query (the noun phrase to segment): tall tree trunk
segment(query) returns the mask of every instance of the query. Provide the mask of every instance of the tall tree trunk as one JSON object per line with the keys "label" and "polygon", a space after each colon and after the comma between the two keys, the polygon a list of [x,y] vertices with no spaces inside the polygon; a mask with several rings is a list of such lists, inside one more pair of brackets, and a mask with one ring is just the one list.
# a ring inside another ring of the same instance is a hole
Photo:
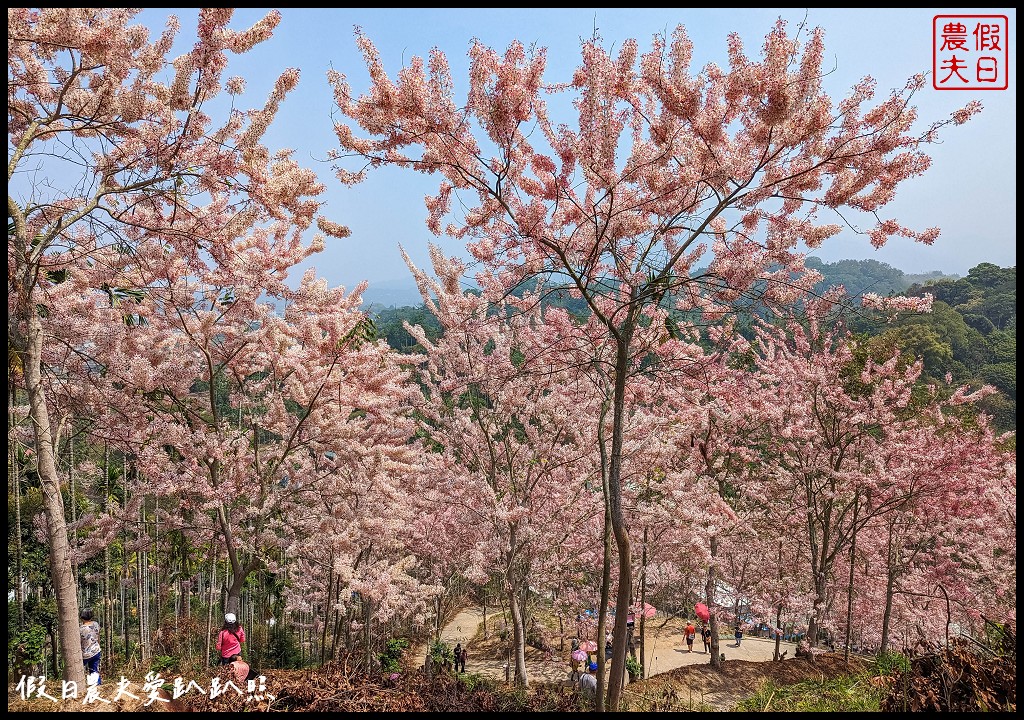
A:
{"label": "tall tree trunk", "polygon": [[781,648],[782,628],[781,624],[782,604],[780,603],[776,608],[776,618],[775,629],[773,633],[775,640],[775,644],[773,658],[775,661],[781,660]]}
{"label": "tall tree trunk", "polygon": [[[814,588],[815,606],[810,615],[808,621],[808,627],[806,640],[811,648],[816,647],[818,643],[818,637],[820,629],[819,613],[823,611],[819,608],[819,603],[823,604],[825,592],[824,583],[824,576],[819,573],[815,573],[814,584]],[[813,653],[808,656],[813,660]]]}
{"label": "tall tree trunk", "polygon": [[109,663],[111,658],[113,625],[114,620],[113,605],[113,598],[111,590],[110,551],[109,545],[105,545],[104,550],[104,579],[103,586],[104,590],[102,616],[104,635],[104,642],[103,659]]}
{"label": "tall tree trunk", "polygon": [[518,688],[525,690],[528,686],[528,680],[525,661],[525,635],[519,595],[521,591],[518,581],[514,581],[509,584],[508,599],[513,629],[515,661],[515,683]]}
{"label": "tall tree trunk", "polygon": [[[244,558],[239,557],[239,552],[235,545],[230,520],[222,502],[218,507],[218,521],[225,544],[231,581],[227,588],[227,592],[224,605],[224,612],[234,613],[241,619],[239,612],[241,591],[250,572],[254,569],[252,565],[244,562]],[[213,474],[217,474],[216,467]]]}
{"label": "tall tree trunk", "polygon": [[[352,638],[352,620],[354,612],[352,603],[351,603],[346,606],[346,610],[344,624],[344,650],[349,650],[354,646],[354,642]],[[338,596],[340,600],[341,585],[341,581],[339,577],[338,584]]]}
{"label": "tall tree trunk", "polygon": [[613,392],[611,451],[609,461],[609,488],[608,499],[612,528],[618,552],[618,586],[613,637],[613,655],[608,688],[608,710],[614,712],[619,711],[625,676],[625,660],[627,649],[627,619],[632,583],[631,549],[626,520],[622,505],[621,475],[622,471],[622,449],[625,420],[625,397],[632,332],[632,318],[627,318],[623,328],[616,336],[616,356]]}
{"label": "tall tree trunk", "polygon": [[857,533],[857,521],[859,509],[859,490],[855,495],[851,541],[850,560],[850,569],[848,587],[848,602],[846,622],[845,644],[844,653],[844,661],[849,662],[852,638],[853,595],[854,589],[855,567],[855,556]]}
{"label": "tall tree trunk", "polygon": [[[61,484],[55,462],[52,428],[41,377],[41,364],[43,329],[31,292],[22,308],[22,319],[26,327],[26,342],[21,357],[36,444],[37,468],[40,478],[49,554],[51,579],[57,606],[57,631],[63,640],[60,644],[64,679],[78,683],[80,687],[85,685],[85,677],[79,629],[79,611],[75,576],[72,569],[64,504],[61,492]],[[32,280],[25,280],[22,287],[32,288]]]}
{"label": "tall tree trunk", "polygon": [[607,672],[604,650],[601,646],[606,630],[607,611],[609,602],[611,577],[612,535],[609,505],[609,467],[604,426],[609,406],[607,400],[602,403],[599,415],[597,433],[600,456],[600,469],[604,502],[602,543],[603,553],[601,593],[598,620],[598,664],[597,685],[595,693],[595,708],[599,713],[606,710],[606,698]]}
{"label": "tall tree trunk", "polygon": [[240,619],[239,611],[241,603],[241,591],[249,574],[248,570],[241,569],[237,570],[233,570],[231,577],[231,582],[227,589],[227,594],[224,611],[235,613]]}
{"label": "tall tree trunk", "polygon": [[329,622],[331,603],[334,588],[333,559],[333,554],[332,552],[331,566],[329,572],[329,579],[327,585],[327,595],[324,607],[323,616],[323,625],[321,635],[320,664],[323,665],[326,660],[326,646],[327,630]]}
{"label": "tall tree trunk", "polygon": [[595,709],[599,712],[606,711],[606,689],[609,677],[604,642],[607,631],[607,620],[611,589],[611,573],[612,535],[610,519],[606,504],[605,518],[603,529],[603,547],[604,547],[600,604],[598,610],[598,621],[596,642],[597,646],[597,661],[598,665],[597,684],[595,695]]}
{"label": "tall tree trunk", "polygon": [[714,534],[710,539],[710,550],[711,560],[709,564],[705,590],[705,601],[709,610],[709,622],[711,633],[711,665],[717,669],[721,668],[719,629],[717,614],[717,607],[715,603],[717,579],[716,574],[716,560],[718,545],[718,537]]}
{"label": "tall tree trunk", "polygon": [[[12,444],[10,449],[11,457],[10,465],[13,469],[13,490],[15,497],[16,531],[16,557],[15,590],[18,618],[18,631],[24,629],[25,622],[22,561],[22,526],[20,492],[20,468],[17,458],[16,445]],[[12,407],[13,403],[13,391],[9,408],[9,422],[13,415]]]}
{"label": "tall tree trunk", "polygon": [[[127,527],[129,523],[125,522],[122,526],[121,540],[120,593],[121,625],[121,634],[124,639],[124,658],[125,662],[131,657],[130,645],[130,639],[128,627],[128,587],[127,589],[129,566],[128,553],[129,541]],[[122,516],[127,518],[128,480],[127,482],[128,468],[127,455],[122,454],[122,500],[121,504]]]}
{"label": "tall tree trunk", "polygon": [[[154,500],[153,543],[154,550],[153,557],[153,565],[155,569],[153,574],[154,586],[154,597],[153,614],[147,613],[147,620],[151,630],[155,627],[157,633],[161,633],[161,621],[162,593],[164,585],[160,570],[161,555],[160,550],[159,511],[159,495]],[[155,615],[155,623],[150,620]]]}
{"label": "tall tree trunk", "polygon": [[[341,621],[340,610],[336,603],[334,610],[334,619],[332,631],[331,650],[331,657],[332,661],[337,661],[338,657],[338,641],[341,629]],[[340,585],[340,577],[338,580],[339,587]],[[339,595],[340,593],[340,587],[339,588]]]}
{"label": "tall tree trunk", "polygon": [[[817,647],[821,630],[821,620],[824,616],[827,602],[827,574],[825,569],[827,565],[825,557],[828,545],[826,541],[828,533],[822,532],[825,539],[821,542],[819,550],[811,543],[814,606],[808,621],[807,641],[810,648]],[[809,658],[813,661],[814,657],[813,653],[809,653]],[[820,550],[820,557],[817,555]]]}
{"label": "tall tree trunk", "polygon": [[[74,460],[74,417],[68,418],[67,431],[68,463],[67,469],[69,493],[70,511],[72,526],[70,543],[72,548],[77,547],[78,541],[77,525],[78,521],[77,512],[77,486]],[[77,560],[72,559],[72,566],[73,574],[76,579],[79,575],[79,568]],[[79,606],[84,603],[85,598],[79,596]],[[76,594],[80,590],[76,585]]]}
{"label": "tall tree trunk", "polygon": [[[138,622],[138,635],[140,656],[144,662],[148,657],[148,644],[146,636],[144,616],[145,612],[145,603],[147,599],[144,589],[145,578],[143,552],[141,548],[142,529],[140,520],[137,536],[138,548],[136,552],[136,611]],[[140,513],[144,512],[143,505],[140,505]]]}
{"label": "tall tree trunk", "polygon": [[879,655],[887,652],[889,641],[890,629],[898,561],[897,553],[894,548],[893,536],[894,532],[894,524],[890,522],[889,527],[886,569],[887,577],[885,604],[882,621],[881,639],[879,647]]}
{"label": "tall tree trunk", "polygon": [[215,595],[217,587],[217,550],[215,546],[213,550],[213,558],[211,574],[206,635],[205,656],[209,663],[211,656],[211,642],[213,631],[213,625],[212,620],[215,601]]}
{"label": "tall tree trunk", "polygon": [[186,572],[183,568],[182,574],[178,579],[176,583],[176,591],[179,598],[181,617],[186,618],[191,617],[191,581],[190,576],[186,576]]}
{"label": "tall tree trunk", "polygon": [[[110,546],[108,542],[104,546],[104,585],[103,618],[104,641],[103,658],[108,664],[111,660],[114,615],[113,608],[113,594],[111,589]],[[104,458],[103,462],[104,486],[103,511],[107,513],[110,496],[110,487],[109,446],[104,442]]]}
{"label": "tall tree trunk", "polygon": [[[640,678],[646,677],[645,664],[645,623],[647,558],[648,528],[644,527],[643,546],[641,564],[640,600],[639,637],[639,654]],[[630,646],[631,656],[635,657],[635,652],[631,641]]]}
{"label": "tall tree trunk", "polygon": [[124,640],[124,659],[126,663],[131,654],[127,614],[128,594],[127,585],[128,579],[126,576],[128,565],[127,553],[123,549],[121,558],[120,605],[121,634]]}
{"label": "tall tree trunk", "polygon": [[[367,673],[371,673],[373,669],[372,661],[373,657],[372,646],[372,630],[371,625],[373,614],[373,605],[372,600],[364,603],[364,632],[365,654],[365,669]],[[457,664],[459,659],[455,658]]]}
{"label": "tall tree trunk", "polygon": [[[777,661],[781,659],[781,615],[784,603],[780,602],[776,607],[776,615],[775,632],[773,632],[775,639],[775,644],[773,656],[773,660]],[[778,579],[781,588],[783,577],[783,541],[780,540],[777,560],[778,572]]]}

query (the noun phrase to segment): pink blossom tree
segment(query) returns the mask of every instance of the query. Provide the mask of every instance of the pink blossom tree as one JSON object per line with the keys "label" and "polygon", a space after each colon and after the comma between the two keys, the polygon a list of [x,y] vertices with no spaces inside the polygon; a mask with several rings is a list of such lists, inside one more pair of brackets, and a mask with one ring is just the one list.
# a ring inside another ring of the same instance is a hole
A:
{"label": "pink blossom tree", "polygon": [[550,326],[545,324],[535,300],[510,298],[495,307],[486,297],[463,292],[459,281],[465,269],[460,261],[443,257],[432,247],[435,280],[410,264],[426,305],[444,327],[441,338],[431,341],[421,327],[407,326],[427,355],[422,380],[428,400],[420,411],[422,432],[441,456],[435,474],[437,497],[458,510],[459,519],[447,541],[446,553],[463,554],[463,573],[478,580],[497,574],[505,592],[511,617],[517,686],[527,687],[525,604],[531,587],[544,588],[596,533],[585,529],[598,510],[592,434],[595,428],[584,395],[573,388],[574,380],[547,351]]}
{"label": "pink blossom tree", "polygon": [[1007,512],[1008,489],[1013,487],[1010,455],[974,403],[982,394],[969,395],[962,388],[943,399],[940,388],[932,387],[913,418],[905,422],[901,431],[890,434],[879,462],[890,480],[886,492],[900,499],[898,504],[864,529],[865,552],[855,561],[864,564],[848,602],[858,604],[857,620],[860,637],[884,652],[891,644],[895,628],[914,628],[914,637],[902,639],[913,646],[918,633],[935,642],[944,642],[948,623],[976,630],[984,616],[1001,622],[1014,615],[1012,570],[1015,541],[1006,542],[1014,527]]}
{"label": "pink blossom tree", "polygon": [[[885,526],[897,535],[889,536],[887,558],[900,554],[897,529],[937,525],[928,515],[948,505],[948,494],[984,497],[984,488],[998,482],[1005,463],[984,417],[962,411],[991,390],[959,388],[944,400],[933,389],[923,396],[915,390],[921,364],[901,365],[898,353],[882,362],[855,357],[856,345],[842,325],[825,322],[827,301],[808,303],[804,324],[791,320],[782,327],[759,327],[754,357],[758,381],[775,404],[757,412],[764,422],[764,433],[758,440],[759,464],[747,481],[745,491],[760,496],[781,498],[781,505],[797,508],[800,522],[781,526],[780,532],[795,532],[799,524],[807,550],[808,585],[813,589],[814,605],[808,632],[812,647],[819,627],[842,628],[850,645],[855,585],[864,577],[856,572],[858,544],[866,539],[878,548],[877,529]],[[933,537],[918,562],[937,561],[944,543]],[[900,571],[888,561],[876,576],[895,573],[889,582],[895,581]],[[893,587],[883,594],[883,605],[891,608]],[[975,521],[945,512],[955,524]],[[835,573],[845,565],[846,584]],[[844,611],[833,605],[843,599],[848,603]]]}
{"label": "pink blossom tree", "polygon": [[[711,665],[720,667],[719,634],[722,616],[736,616],[741,597],[748,597],[762,576],[752,565],[754,558],[764,558],[776,548],[766,547],[760,534],[751,531],[751,521],[759,518],[768,505],[762,497],[744,493],[748,468],[757,460],[753,440],[763,423],[759,416],[760,404],[771,400],[756,384],[751,374],[744,368],[730,366],[730,354],[738,337],[733,323],[728,322],[709,333],[715,351],[707,355],[696,381],[670,383],[668,392],[671,422],[665,437],[683,451],[679,456],[677,472],[686,470],[692,477],[690,486],[679,489],[688,496],[699,498],[702,515],[694,527],[699,529],[698,542],[704,553],[706,569],[702,598],[710,610],[709,622],[712,634]],[[732,607],[725,606],[719,601],[724,585],[728,588]]]}
{"label": "pink blossom tree", "polygon": [[[246,275],[235,274],[232,288],[209,286],[223,267],[205,276],[207,285],[197,281],[195,271],[176,276],[170,263],[159,265],[161,277],[148,278],[146,295],[129,308],[146,322],[109,326],[92,340],[91,356],[67,363],[73,375],[87,379],[79,402],[93,405],[94,431],[131,454],[141,482],[139,497],[162,497],[162,526],[189,532],[200,542],[216,541],[226,554],[231,569],[225,609],[237,613],[240,590],[255,569],[278,570],[281,551],[294,560],[323,561],[325,550],[334,550],[330,568],[353,581],[381,558],[365,549],[377,537],[376,550],[383,550],[395,535],[383,532],[383,517],[401,518],[405,507],[394,502],[405,476],[415,472],[417,454],[410,415],[419,393],[386,343],[364,336],[367,327],[358,292],[331,289],[309,271],[297,290],[285,292],[283,315],[260,299],[264,285],[245,286]],[[249,268],[279,259],[262,251],[249,258]],[[385,598],[366,591],[364,607],[374,598],[380,606]],[[378,512],[380,503],[395,505],[390,512]]]}
{"label": "pink blossom tree", "polygon": [[[132,501],[112,519],[100,516],[97,531],[83,550],[100,548],[110,534],[139,514],[141,502],[161,509],[154,518],[162,533],[178,531],[197,545],[215,546],[228,560],[226,610],[237,613],[241,587],[256,569],[290,576],[299,586],[287,589],[288,599],[325,596],[318,613],[357,614],[369,654],[375,629],[398,613],[414,612],[422,594],[404,527],[414,516],[405,492],[408,479],[417,475],[420,454],[410,414],[420,395],[398,355],[368,334],[373,331],[360,307],[360,293],[329,288],[310,271],[294,291],[275,288],[279,309],[264,300],[266,266],[280,262],[272,253],[256,252],[245,262],[250,273],[234,272],[232,287],[214,286],[225,268],[202,272],[165,262],[142,283],[148,290],[134,302],[99,308],[88,292],[68,295],[71,322],[52,324],[58,339],[92,314],[89,337],[79,333],[74,348],[89,347],[89,354],[68,353],[62,364],[72,379],[63,405],[86,409],[93,436],[123,450],[136,470]],[[137,321],[104,323],[102,316],[123,313]]]}
{"label": "pink blossom tree", "polygon": [[[714,322],[739,298],[758,287],[768,303],[793,299],[793,274],[802,272],[801,242],[813,249],[842,230],[839,224],[817,224],[819,211],[863,211],[869,215],[865,231],[878,247],[895,234],[931,243],[939,230],[914,231],[880,215],[902,182],[926,170],[929,161],[923,150],[944,124],[965,122],[980,106],[975,102],[949,119],[914,133],[916,114],[909,100],[926,82],[921,74],[873,107],[874,81],[865,77],[845,99],[835,103],[822,86],[823,33],[811,31],[802,50],[780,21],[767,35],[760,60],[748,59],[738,35],[729,36],[729,70],[711,64],[694,73],[690,68],[692,44],[681,26],[668,38],[657,36],[645,54],[629,39],[615,57],[595,38],[582,42],[582,63],[569,82],[546,83],[544,49],[531,53],[514,41],[503,55],[475,41],[470,48],[469,92],[459,104],[445,54],[435,48],[427,62],[417,56],[391,80],[370,38],[357,34],[371,77],[371,89],[357,98],[343,73],[329,74],[341,113],[351,121],[335,125],[340,149],[372,166],[394,165],[441,176],[438,193],[426,200],[430,230],[466,240],[474,259],[493,273],[482,291],[495,298],[529,277],[551,274],[579,293],[613,349],[608,499],[618,558],[614,657],[608,695],[610,709],[618,709],[625,663],[626,619],[632,581],[630,539],[622,503],[622,439],[626,390],[641,363],[633,338],[655,308],[665,302]],[[545,93],[573,93],[578,123],[574,128],[549,115]],[[338,168],[343,182],[359,181],[365,169]],[[371,136],[358,138],[356,125]]]}
{"label": "pink blossom tree", "polygon": [[[298,71],[288,69],[277,79],[265,105],[247,113],[233,108],[216,124],[205,109],[224,89],[237,94],[245,85],[239,78],[223,79],[230,53],[244,53],[269,37],[281,16],[274,11],[245,31],[230,30],[231,8],[200,10],[197,42],[191,50],[170,62],[166,60],[179,25],[173,16],[159,39],[150,43],[147,28],[131,22],[137,10],[109,8],[9,8],[9,171],[9,345],[23,367],[43,485],[52,576],[57,600],[66,677],[83,682],[76,599],[60,490],[62,480],[54,462],[53,408],[48,406],[44,376],[56,369],[44,364],[51,338],[46,324],[66,309],[59,305],[70,279],[101,303],[108,289],[138,290],[124,274],[172,256],[177,264],[242,263],[251,253],[271,251],[282,259],[274,277],[281,282],[286,268],[312,251],[300,244],[300,234],[313,223],[322,189],[311,172],[298,167],[288,151],[272,154],[259,143],[282,100],[298,81]],[[347,230],[321,218],[319,227],[328,235],[343,236]]]}

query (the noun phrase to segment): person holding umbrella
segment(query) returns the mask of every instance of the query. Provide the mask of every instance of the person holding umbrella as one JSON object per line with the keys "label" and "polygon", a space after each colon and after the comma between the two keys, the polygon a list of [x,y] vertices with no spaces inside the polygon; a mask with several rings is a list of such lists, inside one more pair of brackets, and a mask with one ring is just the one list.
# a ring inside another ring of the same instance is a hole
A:
{"label": "person holding umbrella", "polygon": [[589,660],[588,654],[582,649],[578,647],[570,653],[570,672],[569,679],[572,684],[579,680],[582,665]]}
{"label": "person holding umbrella", "polygon": [[695,613],[698,619],[703,623],[707,624],[710,620],[710,612],[706,604],[702,603],[697,603],[695,606]]}
{"label": "person holding umbrella", "polygon": [[[598,648],[597,642],[590,640],[580,641],[579,649],[585,653],[586,657],[584,662],[588,663],[597,660],[596,655]],[[591,654],[593,654],[594,658],[591,658]]]}

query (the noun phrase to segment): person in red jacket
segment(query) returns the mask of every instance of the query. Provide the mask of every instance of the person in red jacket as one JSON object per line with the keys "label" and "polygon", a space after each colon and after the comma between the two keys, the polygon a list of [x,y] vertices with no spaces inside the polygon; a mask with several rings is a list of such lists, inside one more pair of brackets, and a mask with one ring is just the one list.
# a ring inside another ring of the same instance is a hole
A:
{"label": "person in red jacket", "polygon": [[688,622],[685,628],[684,633],[687,646],[687,651],[692,653],[692,649],[695,638],[696,629],[692,622]]}
{"label": "person in red jacket", "polygon": [[215,646],[220,655],[220,665],[230,664],[235,656],[241,654],[241,645],[246,639],[244,630],[237,621],[236,616],[232,613],[226,613],[224,617],[224,625],[218,634]]}

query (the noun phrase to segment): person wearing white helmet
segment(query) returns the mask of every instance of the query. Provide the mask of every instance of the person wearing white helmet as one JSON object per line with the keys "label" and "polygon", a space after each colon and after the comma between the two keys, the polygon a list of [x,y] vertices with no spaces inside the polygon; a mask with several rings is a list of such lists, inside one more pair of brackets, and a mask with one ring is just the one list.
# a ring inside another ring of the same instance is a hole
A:
{"label": "person wearing white helmet", "polygon": [[238,622],[235,614],[229,612],[224,615],[224,624],[217,637],[216,648],[220,655],[220,665],[230,664],[236,656],[241,656],[241,645],[246,639],[244,630]]}

